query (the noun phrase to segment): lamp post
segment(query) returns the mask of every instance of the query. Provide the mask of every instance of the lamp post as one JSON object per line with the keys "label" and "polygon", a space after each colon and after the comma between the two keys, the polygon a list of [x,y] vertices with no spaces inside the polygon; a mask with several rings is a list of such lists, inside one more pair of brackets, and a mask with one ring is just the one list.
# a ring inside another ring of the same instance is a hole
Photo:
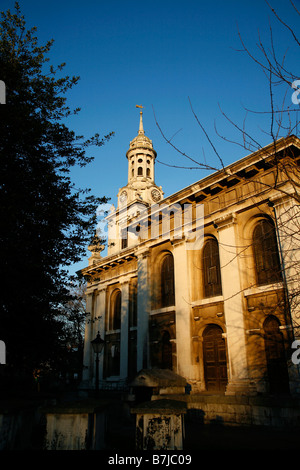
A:
{"label": "lamp post", "polygon": [[99,387],[99,354],[102,352],[104,345],[105,342],[100,336],[99,330],[96,337],[93,341],[92,339],[91,343],[93,348],[93,350],[96,355],[96,382],[95,387],[96,391],[96,395],[98,395]]}

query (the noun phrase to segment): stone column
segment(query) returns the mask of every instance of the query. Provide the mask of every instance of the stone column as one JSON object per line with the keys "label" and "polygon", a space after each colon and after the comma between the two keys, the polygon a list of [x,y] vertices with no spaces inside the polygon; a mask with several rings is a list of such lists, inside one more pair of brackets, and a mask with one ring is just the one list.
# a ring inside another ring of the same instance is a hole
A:
{"label": "stone column", "polygon": [[93,356],[91,344],[92,336],[92,319],[93,311],[92,313],[93,305],[93,292],[87,294],[86,299],[86,313],[87,313],[86,317],[85,330],[84,342],[83,365],[83,370],[81,388],[90,388],[90,382],[92,378],[93,374]]}
{"label": "stone column", "polygon": [[[95,314],[94,313],[95,322],[93,328],[94,339],[99,331],[100,335],[103,340],[105,339],[105,328],[106,306],[106,287],[102,287],[98,292],[97,299],[94,306]],[[104,348],[99,357],[99,381],[103,380],[104,353]]]}
{"label": "stone column", "polygon": [[173,246],[175,287],[176,327],[176,341],[177,363],[177,373],[188,380],[193,379],[192,375],[191,358],[191,349],[192,345],[191,340],[191,330],[190,297],[189,286],[190,284],[188,268],[188,261],[186,245],[184,241],[180,240],[172,242]]}
{"label": "stone column", "polygon": [[229,373],[226,394],[250,393],[250,384],[248,372],[246,346],[245,330],[243,314],[243,307],[242,290],[239,269],[239,261],[235,229],[235,214],[226,218],[218,219],[216,222],[219,228],[218,232],[219,236],[219,248],[223,296],[224,300],[224,311],[226,326],[226,332]]}
{"label": "stone column", "polygon": [[129,281],[124,281],[121,285],[121,332],[120,355],[120,379],[126,379],[128,375],[128,339],[129,317]]}
{"label": "stone column", "polygon": [[150,308],[150,299],[148,265],[149,250],[147,249],[137,251],[138,264],[138,281],[137,304],[137,371],[149,367],[148,361],[149,355],[148,351],[149,347],[148,340],[148,331]]}

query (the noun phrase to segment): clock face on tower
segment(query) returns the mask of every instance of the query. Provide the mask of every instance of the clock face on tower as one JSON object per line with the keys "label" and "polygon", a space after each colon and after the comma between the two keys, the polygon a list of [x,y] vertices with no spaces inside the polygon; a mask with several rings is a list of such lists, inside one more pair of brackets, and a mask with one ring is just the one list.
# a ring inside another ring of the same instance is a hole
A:
{"label": "clock face on tower", "polygon": [[161,195],[159,191],[158,190],[154,188],[155,189],[152,189],[151,193],[152,199],[156,202],[157,202],[161,199]]}

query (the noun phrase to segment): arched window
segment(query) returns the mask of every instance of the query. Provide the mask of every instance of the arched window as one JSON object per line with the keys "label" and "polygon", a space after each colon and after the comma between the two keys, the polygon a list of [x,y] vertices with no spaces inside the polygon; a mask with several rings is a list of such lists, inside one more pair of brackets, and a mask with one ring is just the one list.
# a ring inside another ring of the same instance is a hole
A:
{"label": "arched window", "polygon": [[162,262],[161,269],[161,306],[164,307],[171,306],[175,304],[175,299],[174,276],[174,263],[172,254],[167,254],[164,258]]}
{"label": "arched window", "polygon": [[121,294],[120,290],[117,290],[112,294],[111,301],[110,316],[109,329],[112,330],[117,330],[121,328]]}
{"label": "arched window", "polygon": [[138,176],[142,176],[143,174],[143,168],[142,167],[138,167]]}
{"label": "arched window", "polygon": [[147,168],[146,173],[147,177],[150,177],[150,168]]}
{"label": "arched window", "polygon": [[204,297],[210,297],[220,295],[222,294],[221,277],[220,271],[219,252],[218,242],[214,239],[211,238],[206,241],[203,251],[203,268],[204,290]]}
{"label": "arched window", "polygon": [[281,280],[281,273],[279,257],[275,229],[274,225],[270,222],[264,219],[264,220],[259,221],[254,230],[253,235],[253,246],[257,280],[258,285],[270,284]]}

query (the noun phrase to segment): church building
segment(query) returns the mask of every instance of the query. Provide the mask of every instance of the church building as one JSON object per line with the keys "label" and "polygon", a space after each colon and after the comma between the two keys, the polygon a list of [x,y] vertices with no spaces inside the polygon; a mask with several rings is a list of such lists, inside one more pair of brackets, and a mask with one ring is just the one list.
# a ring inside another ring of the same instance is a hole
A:
{"label": "church building", "polygon": [[[299,277],[300,273],[299,226],[299,186],[300,140],[293,135],[275,142],[166,197],[155,181],[155,162],[157,154],[150,139],[145,134],[141,110],[138,134],[130,143],[126,155],[128,162],[128,180],[118,193],[116,207],[112,206],[106,220],[108,228],[107,255],[102,257],[98,244],[91,244],[89,263],[81,272],[87,281],[87,317],[85,331],[84,366],[82,388],[95,389],[96,376],[102,389],[127,387],[141,370],[170,370],[184,378],[190,386],[191,394],[258,395],[282,394],[297,395],[300,391],[298,363],[292,360],[295,340],[299,339]],[[99,332],[104,344],[103,350],[99,356],[99,373],[98,377],[92,342]]]}

